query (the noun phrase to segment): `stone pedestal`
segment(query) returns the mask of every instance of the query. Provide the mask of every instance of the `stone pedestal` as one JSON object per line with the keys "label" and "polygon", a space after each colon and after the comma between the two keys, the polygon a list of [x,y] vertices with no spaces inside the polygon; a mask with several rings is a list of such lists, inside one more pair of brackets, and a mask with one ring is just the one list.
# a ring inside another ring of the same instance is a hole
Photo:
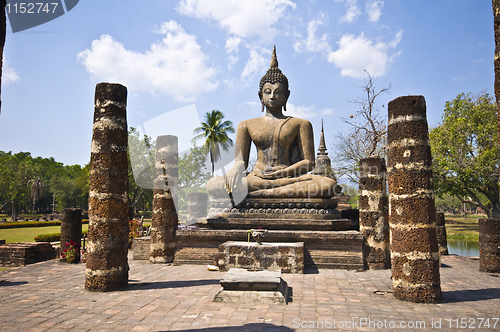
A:
{"label": "stone pedestal", "polygon": [[439,259],[439,252],[436,231],[436,212],[435,208],[430,147],[428,137],[425,100],[423,96],[406,96],[397,98],[389,103],[388,108],[389,119],[388,124],[388,183],[389,183],[391,247],[393,290],[395,298],[410,302],[435,303],[442,300],[442,294],[440,286]]}
{"label": "stone pedestal", "polygon": [[[82,231],[81,208],[65,208],[63,211],[63,215],[61,224],[60,235],[60,246],[63,250],[65,248],[65,244],[71,241],[75,242],[79,246],[81,245]],[[76,262],[80,262],[80,250],[77,250],[75,258]]]}
{"label": "stone pedestal", "polygon": [[207,215],[208,193],[194,192],[188,194],[187,201],[187,225],[192,224],[198,222],[198,219],[201,218],[208,216]]}
{"label": "stone pedestal", "polygon": [[247,242],[231,241],[223,243],[219,247],[219,257],[218,264],[221,271],[226,271],[232,268],[241,268],[249,270],[259,270],[280,271],[284,273],[303,273],[304,265],[304,242],[294,243],[265,243],[259,244],[255,242]]}
{"label": "stone pedestal", "polygon": [[133,246],[132,244],[133,252],[133,260],[149,260],[150,258],[151,237],[149,236],[145,236],[143,237],[137,237],[133,239]]}
{"label": "stone pedestal", "polygon": [[85,286],[87,290],[96,291],[111,291],[125,288],[128,284],[128,274],[129,268],[127,260],[129,229],[128,184],[128,138],[126,112],[127,88],[119,84],[100,83],[96,85],[94,119],[91,152],[89,184],[89,214],[88,247],[86,262],[86,279]]}
{"label": "stone pedestal", "polygon": [[177,197],[177,181],[178,175],[177,136],[166,135],[164,136],[159,136],[157,140],[156,152],[153,206],[153,211],[151,229],[151,242],[150,261],[153,263],[172,263],[174,259],[176,244],[175,235],[178,222],[178,218],[175,201]]}
{"label": "stone pedestal", "polygon": [[289,295],[287,283],[282,279],[280,271],[262,271],[254,272],[243,269],[231,268],[223,277],[220,282],[222,288],[214,297],[214,302],[224,302],[246,304],[287,304]]}
{"label": "stone pedestal", "polygon": [[444,213],[437,213],[436,216],[436,228],[439,251],[441,255],[448,255],[447,240],[446,230],[445,223],[445,217]]}
{"label": "stone pedestal", "polygon": [[389,235],[388,212],[388,197],[386,191],[386,167],[384,158],[370,158],[362,159],[359,164],[359,170],[360,174],[359,183],[360,187],[359,194],[359,227],[364,239],[363,248],[363,256],[365,269],[390,269],[390,252]]}
{"label": "stone pedestal", "polygon": [[500,271],[500,219],[492,219],[480,218],[479,221],[479,270],[484,272],[499,273]]}

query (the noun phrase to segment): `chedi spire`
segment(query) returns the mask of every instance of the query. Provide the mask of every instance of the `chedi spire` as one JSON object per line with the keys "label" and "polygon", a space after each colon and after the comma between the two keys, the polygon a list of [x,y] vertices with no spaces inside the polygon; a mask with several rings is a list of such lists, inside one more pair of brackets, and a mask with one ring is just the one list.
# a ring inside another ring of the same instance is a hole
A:
{"label": "chedi spire", "polygon": [[317,156],[315,162],[315,167],[311,174],[321,175],[335,179],[334,173],[331,167],[331,161],[328,155],[324,137],[324,133],[323,120],[322,121],[322,126],[319,145],[318,150]]}

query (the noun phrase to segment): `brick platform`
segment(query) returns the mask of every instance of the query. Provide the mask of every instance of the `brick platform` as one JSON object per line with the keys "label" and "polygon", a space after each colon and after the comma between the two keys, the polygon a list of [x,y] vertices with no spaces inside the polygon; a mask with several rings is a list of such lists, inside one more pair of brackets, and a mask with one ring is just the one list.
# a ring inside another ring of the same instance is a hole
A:
{"label": "brick platform", "polygon": [[[362,234],[357,231],[321,231],[299,230],[288,231],[284,230],[269,230],[266,236],[266,242],[304,242],[304,268],[313,269],[317,268],[363,270],[362,244],[363,240]],[[248,236],[246,230],[235,229],[231,230],[213,230],[201,229],[197,231],[177,231],[177,247],[174,261],[175,265],[188,264],[217,264],[219,251],[218,250],[219,245],[228,241],[247,241]]]}
{"label": "brick platform", "polygon": [[26,265],[53,259],[57,257],[56,249],[48,242],[20,242],[18,243],[12,243],[0,245],[0,264],[3,266],[26,266]]}

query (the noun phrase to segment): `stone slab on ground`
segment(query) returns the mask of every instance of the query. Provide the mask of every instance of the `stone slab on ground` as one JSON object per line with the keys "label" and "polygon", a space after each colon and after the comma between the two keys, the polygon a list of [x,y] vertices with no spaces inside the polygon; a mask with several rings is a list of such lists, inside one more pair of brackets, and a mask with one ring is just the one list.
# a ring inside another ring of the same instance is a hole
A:
{"label": "stone slab on ground", "polygon": [[223,288],[214,296],[214,302],[240,303],[249,304],[286,304],[288,296],[288,285],[281,277],[281,271],[249,271],[244,269],[232,268],[221,278],[220,283]]}
{"label": "stone slab on ground", "polygon": [[304,265],[304,242],[286,243],[275,243],[263,242],[261,245],[255,242],[229,241],[219,245],[219,254],[218,265],[222,272],[234,268],[240,268],[250,270],[259,270],[280,271],[283,273],[303,273]]}

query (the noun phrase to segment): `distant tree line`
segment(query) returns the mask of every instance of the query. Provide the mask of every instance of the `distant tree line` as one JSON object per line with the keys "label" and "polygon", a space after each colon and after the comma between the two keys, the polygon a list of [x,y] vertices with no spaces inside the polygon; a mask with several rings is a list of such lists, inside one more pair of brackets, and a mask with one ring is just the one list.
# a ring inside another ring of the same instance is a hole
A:
{"label": "distant tree line", "polygon": [[30,152],[22,152],[16,153],[0,151],[0,212],[8,214],[17,219],[18,213],[47,214],[54,210],[59,212],[66,207],[81,207],[86,210],[88,205],[88,186],[89,164],[83,167],[79,165],[64,165],[53,158],[32,157]]}

